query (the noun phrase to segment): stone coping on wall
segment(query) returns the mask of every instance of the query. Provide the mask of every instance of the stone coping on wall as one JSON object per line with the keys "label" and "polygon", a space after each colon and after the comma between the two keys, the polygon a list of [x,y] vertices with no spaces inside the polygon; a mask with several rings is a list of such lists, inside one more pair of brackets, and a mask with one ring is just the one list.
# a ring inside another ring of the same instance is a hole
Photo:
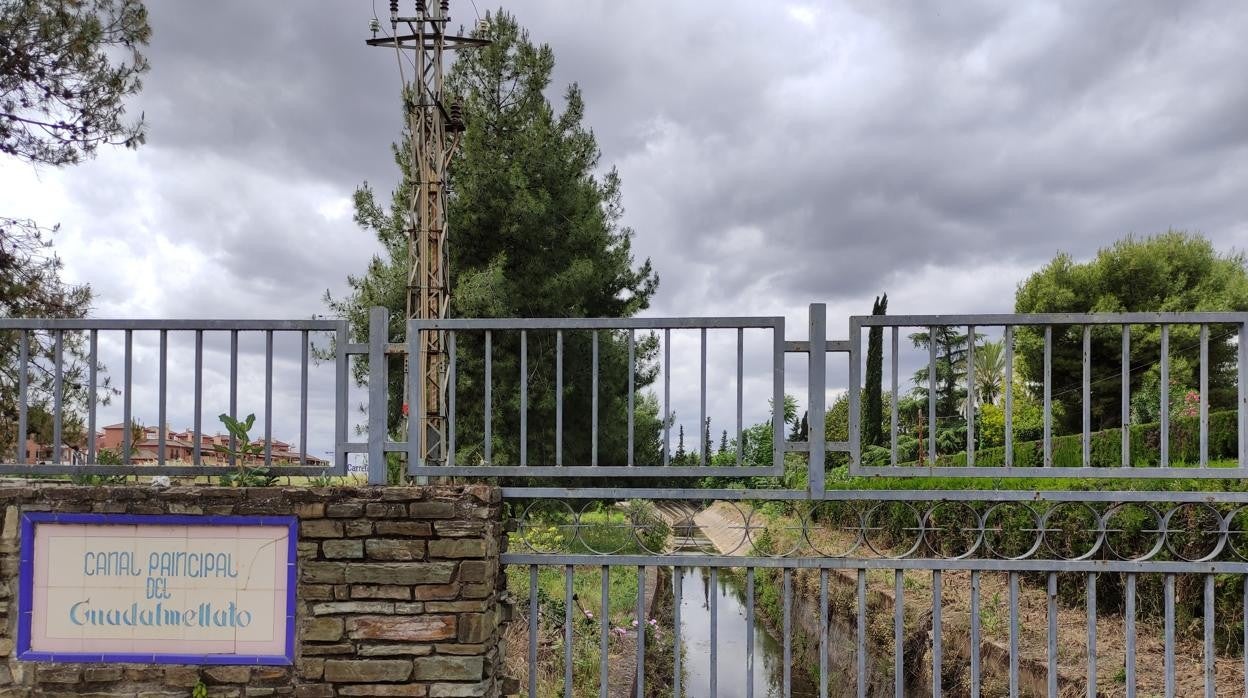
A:
{"label": "stone coping on wall", "polygon": [[[153,698],[194,695],[197,690],[213,697],[292,696],[299,698],[336,698],[340,696],[496,696],[501,690],[500,626],[508,614],[499,559],[506,545],[500,489],[485,485],[394,487],[260,488],[38,485],[0,487],[0,629],[0,696],[77,696]],[[37,663],[16,660],[20,518],[23,512],[104,513],[136,515],[242,516],[291,515],[298,517],[297,633],[293,666],[201,666],[145,664]]]}

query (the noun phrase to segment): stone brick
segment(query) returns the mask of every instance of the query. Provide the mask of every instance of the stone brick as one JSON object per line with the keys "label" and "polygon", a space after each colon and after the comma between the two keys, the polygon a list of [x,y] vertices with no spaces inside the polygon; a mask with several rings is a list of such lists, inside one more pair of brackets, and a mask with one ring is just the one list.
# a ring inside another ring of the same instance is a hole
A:
{"label": "stone brick", "polygon": [[462,643],[480,643],[490,638],[495,627],[493,614],[479,613],[463,613],[458,616],[458,640]]}
{"label": "stone brick", "polygon": [[339,643],[330,645],[304,644],[302,648],[302,654],[305,656],[315,656],[342,655],[352,653],[354,649],[353,645],[346,643]]}
{"label": "stone brick", "polygon": [[350,589],[351,597],[355,599],[378,599],[407,600],[411,599],[411,588],[407,586],[387,585],[353,585]]}
{"label": "stone brick", "polygon": [[377,535],[394,536],[428,537],[432,535],[432,527],[430,522],[420,521],[377,521],[374,526]]}
{"label": "stone brick", "polygon": [[167,686],[184,687],[193,687],[200,681],[198,667],[180,666],[165,667],[163,681]]}
{"label": "stone brick", "polygon": [[358,518],[363,516],[365,507],[364,503],[354,502],[327,504],[325,512],[326,516],[333,518]]}
{"label": "stone brick", "polygon": [[300,567],[302,581],[312,583],[333,584],[346,582],[346,563],[338,562],[304,562]]}
{"label": "stone brick", "polygon": [[124,667],[124,672],[125,680],[137,682],[149,682],[161,680],[164,674],[161,668],[156,666],[132,665]]}
{"label": "stone brick", "polygon": [[493,590],[492,585],[485,583],[479,584],[463,584],[460,591],[460,597],[464,599],[481,599],[489,597]]}
{"label": "stone brick", "polygon": [[343,636],[344,626],[342,618],[322,617],[306,619],[303,626],[302,639],[309,641],[337,641]]}
{"label": "stone brick", "polygon": [[296,513],[303,523],[310,519],[318,519],[323,517],[325,512],[325,504],[318,502],[302,503],[296,507]]}
{"label": "stone brick", "polygon": [[455,509],[454,504],[450,502],[429,501],[423,502],[415,502],[409,505],[409,513],[412,518],[425,518],[430,519],[447,518],[451,518],[455,516]]}
{"label": "stone brick", "polygon": [[412,676],[415,680],[438,681],[480,681],[483,676],[484,666],[482,657],[442,656],[432,656],[428,657],[419,657],[414,660],[414,670]]}
{"label": "stone brick", "polygon": [[404,697],[426,697],[428,688],[422,684],[396,685],[392,684],[379,684],[377,685],[362,685],[344,686],[339,689],[338,696]]}
{"label": "stone brick", "polygon": [[252,668],[252,682],[272,682],[288,678],[290,670],[285,667],[275,666],[256,666]]}
{"label": "stone brick", "polygon": [[420,540],[371,539],[366,542],[365,550],[369,559],[388,561],[410,561],[425,559],[426,541]]}
{"label": "stone brick", "polygon": [[[358,656],[425,656],[433,653],[433,646],[427,643],[401,643],[403,644],[360,645],[357,651]],[[443,645],[438,645],[440,651]]]}
{"label": "stone brick", "polygon": [[427,584],[413,587],[413,599],[424,601],[431,600],[455,600],[460,594],[462,584]]}
{"label": "stone brick", "polygon": [[100,667],[87,667],[84,671],[84,681],[89,682],[95,682],[116,681],[121,679],[123,675],[123,670],[119,667]]}
{"label": "stone brick", "polygon": [[394,613],[401,615],[413,615],[425,613],[425,604],[422,602],[400,602],[395,604]]}
{"label": "stone brick", "polygon": [[373,524],[371,521],[357,520],[347,521],[345,528],[345,534],[349,537],[362,537],[372,535],[373,531]]}
{"label": "stone brick", "polygon": [[77,684],[81,679],[81,670],[71,665],[39,665],[36,669],[36,680],[41,683]]}
{"label": "stone brick", "polygon": [[413,667],[409,660],[335,660],[326,660],[323,677],[325,681],[333,683],[356,683],[398,681],[405,681],[412,675]]}
{"label": "stone brick", "polygon": [[448,558],[452,559],[467,558],[479,558],[484,557],[487,551],[486,541],[482,539],[442,539],[428,541],[428,555],[432,558]]}
{"label": "stone brick", "polygon": [[320,547],[316,541],[299,541],[297,544],[297,554],[300,559],[315,559],[319,553]]}
{"label": "stone brick", "polygon": [[311,601],[330,600],[334,598],[334,592],[333,585],[327,584],[301,584],[298,593],[300,599],[306,601]]}
{"label": "stone brick", "polygon": [[364,550],[363,541],[350,539],[330,539],[322,542],[321,547],[323,553],[326,558],[335,559],[341,559],[345,558],[354,559],[360,559],[364,557]]}
{"label": "stone brick", "polygon": [[454,538],[467,537],[479,537],[485,535],[488,523],[476,521],[446,520],[436,522],[434,527],[438,535],[442,537]]}
{"label": "stone brick", "polygon": [[367,504],[365,508],[365,515],[370,518],[402,518],[406,516],[408,507],[401,503],[388,503],[376,502]]}
{"label": "stone brick", "polygon": [[488,603],[483,600],[467,600],[463,601],[430,601],[425,603],[425,610],[431,613],[450,612],[450,613],[471,612],[485,612],[488,608]]}
{"label": "stone brick", "polygon": [[447,684],[439,683],[430,685],[428,694],[429,698],[475,698],[487,695],[488,684],[484,683],[470,684]]}
{"label": "stone brick", "polygon": [[322,677],[325,659],[317,658],[300,658],[296,663],[296,670],[299,677],[311,679],[318,679]]}
{"label": "stone brick", "polygon": [[315,604],[312,608],[312,613],[316,616],[323,616],[337,614],[357,614],[361,613],[372,614],[392,614],[394,610],[394,603],[382,601],[345,601]]}
{"label": "stone brick", "polygon": [[244,666],[211,666],[203,668],[203,672],[207,682],[221,684],[244,684],[249,682],[251,677],[251,671],[250,667]]}
{"label": "stone brick", "polygon": [[337,538],[343,536],[344,531],[342,522],[322,519],[300,521],[300,536],[304,538]]}
{"label": "stone brick", "polygon": [[487,645],[483,644],[463,644],[455,643],[449,644],[439,643],[437,647],[438,654],[455,655],[482,656],[486,654],[487,650]]}
{"label": "stone brick", "polygon": [[391,585],[444,584],[450,582],[455,570],[455,562],[431,562],[429,563],[391,563],[353,564],[344,570],[346,583],[382,584]]}
{"label": "stone brick", "polygon": [[296,698],[334,698],[335,692],[333,686],[326,684],[305,684],[296,686],[295,691]]}
{"label": "stone brick", "polygon": [[346,623],[347,633],[351,638],[361,639],[408,641],[433,641],[457,638],[457,621],[454,615],[425,615],[423,616],[362,616],[349,618]]}
{"label": "stone brick", "polygon": [[487,581],[494,566],[490,561],[480,560],[469,560],[461,563],[459,569],[459,573],[458,580],[465,582],[482,582]]}

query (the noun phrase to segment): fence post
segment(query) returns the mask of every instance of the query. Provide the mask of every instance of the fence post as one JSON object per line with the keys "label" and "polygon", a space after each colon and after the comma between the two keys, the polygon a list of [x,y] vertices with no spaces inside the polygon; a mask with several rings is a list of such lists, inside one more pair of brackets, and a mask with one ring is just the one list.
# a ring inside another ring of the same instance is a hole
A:
{"label": "fence post", "polygon": [[369,315],[369,354],[368,409],[368,484],[373,485],[383,485],[387,483],[387,468],[385,450],[387,435],[387,419],[388,405],[387,398],[388,378],[386,348],[389,338],[389,310],[383,307],[371,307]]}
{"label": "fence post", "polygon": [[861,325],[859,319],[851,317],[849,335],[848,401],[849,410],[847,439],[849,447],[850,472],[855,473],[860,466],[861,444],[861,416],[862,376]]}
{"label": "fence post", "polygon": [[826,410],[825,405],[826,381],[826,304],[814,303],[809,306],[808,398],[807,439],[809,448],[808,471],[809,492],[813,496],[821,496],[824,491],[824,476],[826,441],[825,426]]}

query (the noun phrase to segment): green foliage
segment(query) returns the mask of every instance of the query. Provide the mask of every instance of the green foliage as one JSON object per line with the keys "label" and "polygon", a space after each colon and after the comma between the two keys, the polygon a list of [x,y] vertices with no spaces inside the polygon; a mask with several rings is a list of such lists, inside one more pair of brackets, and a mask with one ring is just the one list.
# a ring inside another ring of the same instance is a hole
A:
{"label": "green foliage", "polygon": [[[1063,253],[1020,285],[1016,295],[1015,312],[1024,313],[1248,311],[1248,274],[1243,253],[1220,254],[1205,237],[1171,230],[1153,237],[1128,237],[1098,252],[1094,260],[1079,264]],[[1094,389],[1090,406],[1094,429],[1120,426],[1122,328],[1102,325],[1091,330]],[[1057,422],[1056,433],[1071,433],[1081,428],[1082,327],[1056,327],[1053,332],[1052,379],[1054,402],[1066,405],[1065,417]],[[1213,409],[1230,408],[1235,399],[1233,326],[1211,326],[1209,334],[1210,404]],[[1159,326],[1132,326],[1131,333],[1132,392],[1137,394],[1143,385],[1158,378],[1160,350]],[[1198,385],[1198,327],[1191,325],[1170,326],[1171,376],[1181,386]],[[1043,375],[1043,331],[1020,327],[1016,333],[1016,354],[1019,368],[1029,382],[1038,384]]]}
{"label": "green foliage", "polygon": [[987,341],[976,346],[974,350],[973,364],[976,401],[981,405],[995,404],[1003,394],[1005,383],[1004,341]]}
{"label": "green foliage", "polygon": [[209,694],[207,685],[201,680],[194,685],[191,694],[192,698],[207,698]]}
{"label": "green foliage", "polygon": [[[555,57],[549,46],[534,44],[510,14],[493,14],[487,32],[490,46],[460,55],[447,76],[447,93],[462,98],[466,129],[449,170],[448,226],[454,242],[449,247],[452,286],[450,315],[460,317],[629,317],[646,308],[659,282],[648,259],[636,264],[631,249],[632,231],[622,225],[621,184],[616,172],[602,167],[595,138],[583,121],[585,107],[579,87],[568,88],[560,111],[547,98]],[[385,250],[362,276],[349,276],[350,295],[342,300],[328,299],[332,309],[349,319],[357,342],[367,335],[367,308],[378,304],[390,308],[395,317],[391,335],[401,336],[408,266],[407,215],[413,183],[407,132],[394,152],[404,177],[387,209],[367,184],[355,193],[356,222],[376,235]],[[623,465],[627,463],[628,332],[599,331],[598,336],[598,464]],[[513,465],[519,462],[519,389],[519,332],[492,333],[492,463]],[[528,461],[554,463],[556,333],[528,332]],[[457,462],[468,464],[483,462],[484,334],[457,333]],[[587,375],[565,369],[563,392],[563,463],[591,463],[591,385]],[[636,417],[636,463],[661,463],[658,435],[662,425],[656,401],[640,401]],[[637,333],[634,384],[639,393],[655,379],[656,336]],[[595,332],[563,332],[564,367],[589,367]],[[394,364],[389,426],[394,431],[401,423],[402,371]],[[364,365],[356,366],[356,379],[363,379]]]}
{"label": "green foliage", "polygon": [[[936,349],[935,370],[936,404],[937,419],[956,420],[961,418],[960,409],[966,396],[965,385],[967,350],[970,339],[967,334],[959,333],[956,327],[944,326],[935,328],[934,338],[931,332],[921,332],[910,334],[913,347],[929,351],[934,341]],[[926,402],[930,386],[930,366],[926,364],[914,373],[915,388],[914,393]]]}
{"label": "green foliage", "polygon": [[[881,446],[885,444],[885,432],[883,426],[883,401],[882,380],[883,350],[883,327],[871,327],[868,332],[868,344],[866,374],[866,385],[863,414],[864,426],[864,445]],[[876,298],[873,304],[872,315],[885,315],[887,310],[887,294]]]}
{"label": "green foliage", "polygon": [[254,427],[255,415],[250,413],[244,420],[236,419],[227,414],[223,413],[218,416],[232,438],[234,444],[214,445],[214,450],[225,456],[236,469],[234,473],[224,473],[219,477],[221,486],[256,487],[270,487],[277,479],[268,468],[262,465],[252,466],[255,459],[263,453],[263,447],[250,441],[249,432]]}
{"label": "green foliage", "polygon": [[7,0],[0,4],[0,109],[0,152],[30,163],[57,166],[77,163],[93,154],[101,143],[135,147],[144,141],[143,122],[125,123],[123,99],[140,91],[140,77],[149,67],[140,50],[151,39],[146,10],[140,0],[93,0],[89,2],[48,2],[44,0]]}

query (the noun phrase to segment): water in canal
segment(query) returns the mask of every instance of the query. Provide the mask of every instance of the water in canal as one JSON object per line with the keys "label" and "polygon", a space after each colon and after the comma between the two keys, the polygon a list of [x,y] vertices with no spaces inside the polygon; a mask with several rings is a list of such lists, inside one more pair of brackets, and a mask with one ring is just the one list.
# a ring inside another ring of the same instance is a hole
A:
{"label": "water in canal", "polygon": [[[744,698],[747,694],[747,638],[752,632],[754,644],[753,697],[768,698],[782,696],[783,645],[769,634],[758,617],[756,608],[754,629],[747,628],[744,583],[720,573],[715,590],[711,589],[709,571],[702,568],[682,568],[679,577],[680,598],[681,642],[685,649],[683,656],[684,690],[682,694],[691,698],[709,698],[711,670],[710,651],[710,600],[714,593],[717,612],[717,695],[721,698]],[[801,698],[818,695],[806,672],[796,661],[792,673],[792,696]]]}

